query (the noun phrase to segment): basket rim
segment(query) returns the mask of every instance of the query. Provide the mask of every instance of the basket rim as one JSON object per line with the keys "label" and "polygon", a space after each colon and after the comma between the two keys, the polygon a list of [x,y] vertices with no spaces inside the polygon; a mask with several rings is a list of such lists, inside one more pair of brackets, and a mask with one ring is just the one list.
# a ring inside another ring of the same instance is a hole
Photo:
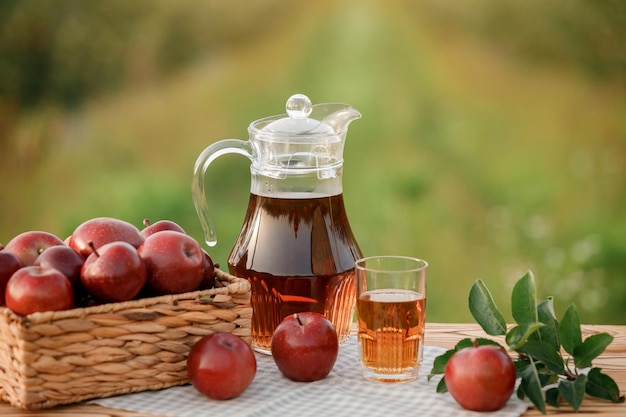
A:
{"label": "basket rim", "polygon": [[17,314],[5,306],[0,306],[0,315],[12,321],[16,321],[26,325],[31,324],[36,324],[65,319],[80,317],[85,317],[91,314],[112,313],[133,308],[137,308],[148,307],[159,304],[170,304],[180,300],[191,299],[197,298],[209,295],[226,294],[232,295],[243,294],[240,292],[230,292],[230,285],[235,284],[247,285],[247,292],[250,292],[250,285],[247,279],[234,276],[216,268],[216,284],[219,282],[222,286],[204,290],[199,290],[176,294],[171,294],[134,299],[120,302],[110,302],[92,306],[75,308],[65,310],[38,312],[32,313],[26,316],[22,316]]}

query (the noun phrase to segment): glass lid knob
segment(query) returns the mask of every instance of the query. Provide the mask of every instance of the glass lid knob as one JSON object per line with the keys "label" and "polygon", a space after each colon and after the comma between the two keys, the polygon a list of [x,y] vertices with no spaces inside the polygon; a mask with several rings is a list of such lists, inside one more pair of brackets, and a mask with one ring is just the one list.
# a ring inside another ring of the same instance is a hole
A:
{"label": "glass lid knob", "polygon": [[306,95],[302,94],[294,94],[287,100],[286,105],[286,112],[290,119],[307,119],[312,111],[312,104],[310,100]]}

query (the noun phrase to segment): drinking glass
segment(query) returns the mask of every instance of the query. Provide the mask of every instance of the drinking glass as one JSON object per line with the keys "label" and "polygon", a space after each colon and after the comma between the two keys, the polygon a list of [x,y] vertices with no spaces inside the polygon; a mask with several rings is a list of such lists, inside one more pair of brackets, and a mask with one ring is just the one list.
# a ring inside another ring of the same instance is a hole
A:
{"label": "drinking glass", "polygon": [[410,381],[417,378],[423,357],[424,331],[426,307],[426,274],[429,263],[420,259],[404,256],[375,256],[360,259],[355,263],[359,356],[360,366],[366,379],[383,382],[395,382]]}

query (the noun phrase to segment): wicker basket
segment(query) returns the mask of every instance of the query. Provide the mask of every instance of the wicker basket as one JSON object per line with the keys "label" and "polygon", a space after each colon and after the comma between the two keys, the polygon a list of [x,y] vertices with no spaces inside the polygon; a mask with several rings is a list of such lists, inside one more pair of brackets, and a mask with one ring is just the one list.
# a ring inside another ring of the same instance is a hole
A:
{"label": "wicker basket", "polygon": [[236,335],[249,343],[251,335],[250,287],[247,280],[235,277],[218,270],[215,289],[135,300],[63,311],[36,313],[22,317],[5,308],[0,308],[0,398],[17,407],[28,409],[39,409],[91,399],[127,393],[159,389],[187,383],[186,359],[191,346],[204,335],[216,332],[228,332]]}

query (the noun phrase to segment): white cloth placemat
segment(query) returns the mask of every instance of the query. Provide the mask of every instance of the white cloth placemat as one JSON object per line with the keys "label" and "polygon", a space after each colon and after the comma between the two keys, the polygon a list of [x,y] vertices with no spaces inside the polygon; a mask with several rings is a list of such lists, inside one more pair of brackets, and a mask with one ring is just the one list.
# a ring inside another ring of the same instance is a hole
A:
{"label": "white cloth placemat", "polygon": [[[224,401],[212,400],[198,393],[191,385],[179,386],[157,391],[151,391],[93,400],[89,402],[112,408],[179,417],[218,416],[238,417],[283,416],[313,417],[326,416],[344,417],[364,416],[404,417],[410,415],[425,417],[472,417],[486,414],[464,410],[447,394],[436,394],[436,386],[440,377],[433,378],[429,383],[426,377],[431,369],[434,358],[446,350],[441,348],[426,346],[423,365],[418,380],[406,383],[379,383],[366,380],[362,377],[357,357],[357,344],[354,335],[339,351],[339,356],[332,371],[325,379],[310,383],[298,383],[285,378],[277,368],[271,356],[257,354],[257,373],[250,387],[239,397]],[[488,414],[500,417],[518,417],[526,411],[529,404],[518,399],[514,394],[503,409]]]}

